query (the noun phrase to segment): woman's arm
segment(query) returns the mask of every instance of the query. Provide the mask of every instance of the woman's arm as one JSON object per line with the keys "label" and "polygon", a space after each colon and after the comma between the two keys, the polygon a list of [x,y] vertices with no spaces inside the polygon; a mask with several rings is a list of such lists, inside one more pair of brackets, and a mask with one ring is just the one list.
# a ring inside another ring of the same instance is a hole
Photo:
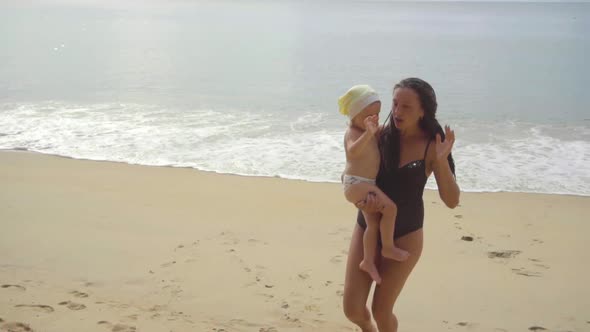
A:
{"label": "woman's arm", "polygon": [[447,207],[451,208],[455,208],[459,203],[460,189],[450,168],[448,161],[446,160],[437,161],[433,167],[433,170],[438,188],[440,198],[444,202]]}
{"label": "woman's arm", "polygon": [[364,200],[359,201],[355,203],[356,207],[364,212],[369,213],[375,213],[380,212],[383,205],[382,204],[379,200],[377,196],[374,192],[369,192]]}
{"label": "woman's arm", "polygon": [[437,184],[440,198],[448,208],[455,208],[459,203],[460,190],[454,175],[451,170],[448,160],[448,157],[451,152],[455,139],[454,131],[451,130],[449,126],[445,126],[445,141],[442,143],[440,135],[437,135],[435,147],[435,151],[429,154],[431,161],[432,169],[434,173]]}

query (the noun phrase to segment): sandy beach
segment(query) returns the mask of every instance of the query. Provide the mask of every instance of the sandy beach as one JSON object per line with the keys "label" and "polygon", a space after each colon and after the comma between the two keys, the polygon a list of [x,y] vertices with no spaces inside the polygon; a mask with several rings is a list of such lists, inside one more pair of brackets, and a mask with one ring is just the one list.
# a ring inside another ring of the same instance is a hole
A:
{"label": "sandy beach", "polygon": [[[4,151],[0,155],[0,331],[84,332],[99,331],[127,332],[132,331],[355,331],[342,312],[342,288],[348,244],[355,220],[355,208],[344,200],[340,185],[279,179],[222,175],[181,168],[139,166],[106,162],[84,161],[32,153]],[[445,208],[435,191],[426,191],[425,252],[394,308],[400,321],[400,332],[443,331],[590,331],[590,252],[588,248],[590,197],[511,193],[462,193],[461,205],[453,210]]]}

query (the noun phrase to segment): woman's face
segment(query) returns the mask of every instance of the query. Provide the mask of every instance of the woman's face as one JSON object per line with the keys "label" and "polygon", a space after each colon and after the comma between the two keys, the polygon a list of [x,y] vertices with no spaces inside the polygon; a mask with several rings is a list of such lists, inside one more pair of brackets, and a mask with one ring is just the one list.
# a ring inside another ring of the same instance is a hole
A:
{"label": "woman's face", "polygon": [[420,120],[424,116],[424,112],[417,94],[413,89],[407,88],[398,88],[394,90],[393,99],[392,114],[395,127],[400,130],[404,130],[417,128]]}

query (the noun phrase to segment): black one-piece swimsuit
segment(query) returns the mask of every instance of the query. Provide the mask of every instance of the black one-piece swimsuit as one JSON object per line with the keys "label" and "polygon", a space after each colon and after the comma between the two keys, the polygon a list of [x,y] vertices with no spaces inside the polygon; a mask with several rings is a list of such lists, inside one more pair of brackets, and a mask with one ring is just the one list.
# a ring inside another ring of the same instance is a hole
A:
{"label": "black one-piece swimsuit", "polygon": [[[425,185],[427,181],[426,170],[426,155],[430,141],[426,148],[423,159],[410,162],[403,166],[395,169],[381,169],[376,179],[376,184],[397,206],[397,214],[394,233],[394,239],[398,238],[422,228],[424,219],[424,211],[423,194]],[[357,216],[357,222],[364,230],[366,227],[366,223],[362,213],[359,209]]]}

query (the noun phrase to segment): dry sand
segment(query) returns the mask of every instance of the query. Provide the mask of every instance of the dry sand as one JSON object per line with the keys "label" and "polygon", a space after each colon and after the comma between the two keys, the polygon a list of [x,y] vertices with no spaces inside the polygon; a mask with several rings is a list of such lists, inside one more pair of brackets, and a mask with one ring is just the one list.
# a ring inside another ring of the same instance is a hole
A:
{"label": "dry sand", "polygon": [[[0,331],[68,332],[73,331],[355,331],[342,313],[343,276],[348,243],[355,220],[355,208],[344,200],[340,185],[276,179],[222,175],[186,169],[138,166],[105,162],[84,161],[29,153],[0,151]],[[427,191],[424,198],[426,209],[424,253],[395,307],[402,332],[446,331],[590,331],[590,253],[587,240],[590,235],[590,197],[509,193],[462,193],[460,208],[446,209],[435,192]]]}

